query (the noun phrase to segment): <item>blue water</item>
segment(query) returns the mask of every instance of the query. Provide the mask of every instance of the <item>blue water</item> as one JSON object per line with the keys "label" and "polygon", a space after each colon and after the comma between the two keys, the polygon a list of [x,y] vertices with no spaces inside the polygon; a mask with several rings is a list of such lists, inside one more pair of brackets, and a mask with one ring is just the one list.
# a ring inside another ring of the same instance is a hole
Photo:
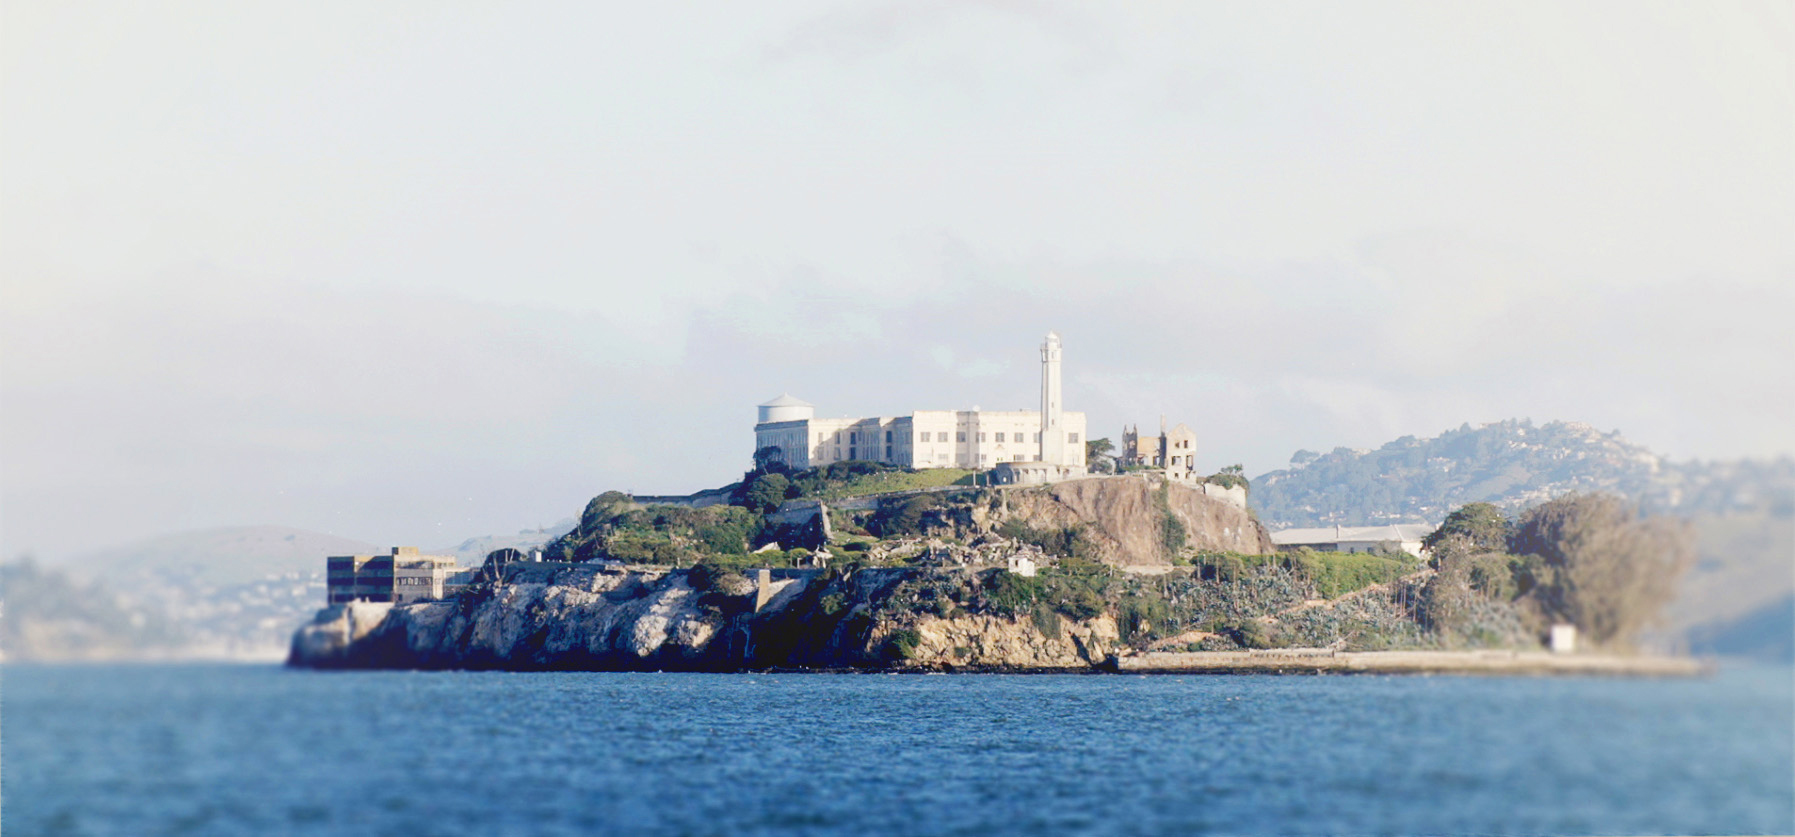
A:
{"label": "blue water", "polygon": [[7,666],[0,670],[0,823],[6,834],[758,834],[1577,833],[1795,833],[1795,674],[1789,668],[1728,670],[1711,679],[1679,681],[1425,677],[706,675],[567,673],[305,672],[267,666]]}

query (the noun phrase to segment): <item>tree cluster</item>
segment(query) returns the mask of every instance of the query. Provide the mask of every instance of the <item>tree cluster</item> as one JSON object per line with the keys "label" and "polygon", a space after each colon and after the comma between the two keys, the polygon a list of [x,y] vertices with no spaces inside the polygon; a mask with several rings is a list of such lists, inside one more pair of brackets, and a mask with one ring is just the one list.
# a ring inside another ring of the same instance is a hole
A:
{"label": "tree cluster", "polygon": [[1566,622],[1577,626],[1586,641],[1597,646],[1623,646],[1652,621],[1675,594],[1677,578],[1694,560],[1693,534],[1687,524],[1672,519],[1643,517],[1620,497],[1604,494],[1569,494],[1532,508],[1512,523],[1489,503],[1474,503],[1457,509],[1422,543],[1436,572],[1423,590],[1419,616],[1426,627],[1448,635],[1462,629],[1478,597],[1520,603],[1542,623]]}

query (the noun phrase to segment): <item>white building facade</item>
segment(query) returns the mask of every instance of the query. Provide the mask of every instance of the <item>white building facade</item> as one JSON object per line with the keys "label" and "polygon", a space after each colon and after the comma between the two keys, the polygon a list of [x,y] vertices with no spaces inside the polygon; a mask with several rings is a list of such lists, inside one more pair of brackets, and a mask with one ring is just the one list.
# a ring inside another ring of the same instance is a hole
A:
{"label": "white building facade", "polygon": [[1422,557],[1421,543],[1436,527],[1426,524],[1388,524],[1366,527],[1293,528],[1269,533],[1274,544],[1280,551],[1307,548],[1315,550],[1351,553],[1368,553],[1402,551],[1416,557]]}
{"label": "white building facade", "polygon": [[846,418],[815,418],[815,406],[786,394],[760,406],[755,432],[757,453],[798,470],[851,460],[863,460],[916,468],[991,469],[1002,463],[1047,461],[1081,470],[1085,467],[1086,415],[1061,409],[1059,382],[1059,337],[1051,333],[1043,347],[1043,411],[927,410],[896,417]]}

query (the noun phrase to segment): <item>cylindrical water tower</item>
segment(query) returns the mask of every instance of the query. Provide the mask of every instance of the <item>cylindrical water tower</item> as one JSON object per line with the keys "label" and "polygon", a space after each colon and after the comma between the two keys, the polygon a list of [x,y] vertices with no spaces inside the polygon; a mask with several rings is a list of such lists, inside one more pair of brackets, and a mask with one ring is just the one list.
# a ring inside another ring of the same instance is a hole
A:
{"label": "cylindrical water tower", "polygon": [[814,419],[814,405],[803,401],[788,394],[784,395],[758,406],[758,424]]}

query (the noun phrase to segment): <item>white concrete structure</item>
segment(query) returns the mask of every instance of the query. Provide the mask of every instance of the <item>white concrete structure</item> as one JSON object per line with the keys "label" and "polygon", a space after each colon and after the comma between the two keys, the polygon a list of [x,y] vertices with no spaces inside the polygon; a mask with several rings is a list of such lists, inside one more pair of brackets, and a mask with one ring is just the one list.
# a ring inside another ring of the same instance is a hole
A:
{"label": "white concrete structure", "polygon": [[[1061,368],[1062,351],[1058,334],[1050,331],[1041,347],[1042,373],[1039,441],[1040,449],[1036,461],[1051,465],[1069,464],[1066,452],[1067,439],[1062,405]],[[1082,445],[1078,461],[1083,464]]]}
{"label": "white concrete structure", "polygon": [[1553,653],[1575,653],[1577,643],[1577,629],[1575,625],[1560,623],[1551,625],[1549,632],[1549,650]]}
{"label": "white concrete structure", "polygon": [[1319,551],[1362,553],[1399,549],[1417,557],[1421,557],[1421,541],[1436,528],[1426,524],[1393,524],[1373,527],[1340,527],[1288,529],[1269,533],[1273,542],[1280,550],[1292,550],[1305,547]]}
{"label": "white concrete structure", "polygon": [[1043,348],[1043,411],[925,410],[898,417],[844,418],[816,418],[814,406],[787,394],[759,406],[758,422],[755,427],[757,454],[771,457],[796,470],[850,460],[864,460],[917,468],[951,467],[983,470],[1008,462],[1050,462],[1082,474],[1085,466],[1086,421],[1083,412],[1064,412],[1060,394],[1060,351],[1058,334],[1049,334]]}

